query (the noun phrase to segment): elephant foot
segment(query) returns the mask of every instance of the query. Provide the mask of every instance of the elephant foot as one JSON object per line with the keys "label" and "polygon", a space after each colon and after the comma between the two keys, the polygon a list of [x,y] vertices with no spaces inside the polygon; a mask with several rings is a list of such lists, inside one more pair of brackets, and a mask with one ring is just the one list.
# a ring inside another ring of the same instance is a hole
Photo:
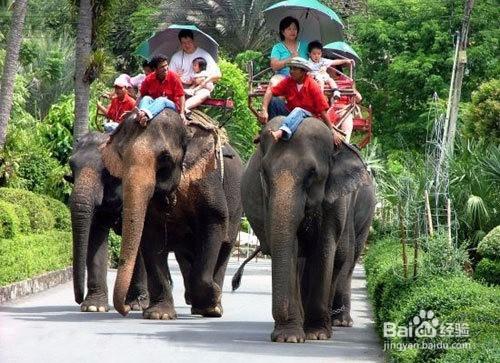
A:
{"label": "elephant foot", "polygon": [[217,318],[222,317],[223,311],[222,305],[218,304],[217,306],[204,308],[200,308],[192,307],[191,310],[191,314],[196,315],[201,315],[204,317],[215,317]]}
{"label": "elephant foot", "polygon": [[132,311],[142,311],[146,309],[149,305],[149,297],[147,293],[146,291],[146,293],[142,293],[134,297],[127,297],[126,302],[125,300],[125,305],[128,305]]}
{"label": "elephant foot", "polygon": [[177,315],[174,307],[172,303],[165,302],[161,302],[150,306],[145,310],[143,312],[143,318],[147,319],[156,320],[173,320],[177,318]]}
{"label": "elephant foot", "polygon": [[304,330],[300,327],[281,327],[275,326],[274,330],[271,334],[271,339],[273,342],[284,343],[304,343],[306,338]]}
{"label": "elephant foot", "polygon": [[322,327],[307,326],[303,329],[305,330],[306,340],[328,340],[332,335],[332,329],[328,327],[320,326]]}
{"label": "elephant foot", "polygon": [[109,312],[109,306],[108,302],[107,295],[103,294],[104,295],[96,294],[89,294],[81,304],[80,307],[82,312]]}
{"label": "elephant foot", "polygon": [[335,314],[332,314],[332,324],[333,326],[344,327],[352,327],[353,325],[353,320],[350,315],[351,314],[347,311],[342,311]]}
{"label": "elephant foot", "polygon": [[192,305],[191,296],[189,292],[188,294],[187,290],[184,295],[186,305]]}

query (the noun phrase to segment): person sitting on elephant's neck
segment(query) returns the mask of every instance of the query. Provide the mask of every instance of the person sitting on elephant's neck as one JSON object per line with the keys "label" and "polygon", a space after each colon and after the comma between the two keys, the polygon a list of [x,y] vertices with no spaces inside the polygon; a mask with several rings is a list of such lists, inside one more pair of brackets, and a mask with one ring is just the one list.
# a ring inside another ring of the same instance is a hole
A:
{"label": "person sitting on elephant's neck", "polygon": [[135,100],[129,94],[127,89],[130,86],[125,76],[127,75],[120,75],[114,82],[114,95],[111,99],[111,103],[108,107],[104,107],[99,101],[97,104],[98,112],[110,120],[103,125],[106,132],[113,132],[123,120],[123,115],[127,112],[132,110],[135,106]]}
{"label": "person sitting on elephant's neck", "polygon": [[179,76],[168,67],[168,57],[161,55],[157,55],[151,59],[150,64],[154,71],[145,78],[141,85],[140,92],[141,95],[136,104],[139,109],[138,121],[143,127],[150,120],[162,111],[167,108],[175,110],[179,113],[184,122],[186,122],[185,115],[185,99],[183,86]]}
{"label": "person sitting on elephant's neck", "polygon": [[[329,107],[328,103],[319,86],[308,73],[311,69],[304,58],[296,57],[287,63],[290,68],[290,75],[281,81],[274,87],[268,87],[263,99],[262,111],[260,113],[259,120],[262,124],[266,124],[269,118],[273,118],[280,115],[286,116],[280,128],[275,131],[270,131],[275,141],[280,139],[289,140],[305,118],[310,117],[316,117],[321,119],[333,132],[335,145],[341,143],[341,136],[332,127],[326,113]],[[285,97],[287,103],[282,99],[279,96]]]}

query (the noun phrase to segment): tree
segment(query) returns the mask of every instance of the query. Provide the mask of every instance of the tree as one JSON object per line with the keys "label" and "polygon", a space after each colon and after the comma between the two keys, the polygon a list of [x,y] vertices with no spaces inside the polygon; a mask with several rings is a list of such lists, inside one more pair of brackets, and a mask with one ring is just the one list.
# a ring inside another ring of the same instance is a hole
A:
{"label": "tree", "polygon": [[79,0],[77,34],[75,53],[75,121],[73,131],[73,146],[77,142],[79,137],[88,132],[88,125],[90,89],[91,83],[98,78],[108,62],[105,52],[100,46],[102,46],[110,29],[110,25],[111,15],[119,2],[115,0]]}
{"label": "tree", "polygon": [[22,34],[28,1],[29,0],[16,0],[13,5],[13,13],[7,45],[0,91],[0,149],[2,149],[5,143],[7,124],[9,119],[13,101],[14,81],[17,70],[19,54],[22,38]]}
{"label": "tree", "polygon": [[75,51],[75,119],[73,131],[73,143],[76,143],[80,136],[88,132],[88,109],[90,93],[90,87],[91,79],[89,78],[87,70],[90,62],[91,52],[92,30],[92,5],[91,0],[80,0],[78,14],[77,35]]}
{"label": "tree", "polygon": [[224,50],[233,55],[249,49],[258,50],[270,46],[270,32],[264,25],[263,10],[276,1],[268,0],[164,0],[162,7],[162,17],[167,24],[178,23],[187,23],[194,24],[215,38]]}

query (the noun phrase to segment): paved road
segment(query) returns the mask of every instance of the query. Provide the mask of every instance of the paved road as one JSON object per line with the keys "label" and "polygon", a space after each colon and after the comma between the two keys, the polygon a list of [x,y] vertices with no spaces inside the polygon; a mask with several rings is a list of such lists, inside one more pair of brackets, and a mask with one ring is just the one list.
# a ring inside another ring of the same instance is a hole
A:
{"label": "paved road", "polygon": [[[261,260],[248,263],[239,291],[230,294],[230,279],[239,264],[236,260],[230,262],[223,295],[224,315],[222,319],[213,319],[191,316],[189,307],[184,304],[182,283],[179,270],[175,262],[171,263],[174,281],[174,297],[179,318],[173,321],[157,321],[143,320],[139,312],[133,312],[125,319],[113,311],[106,313],[81,313],[78,306],[74,303],[71,282],[0,307],[0,362],[40,362],[44,363],[61,362],[143,362],[150,359],[166,362],[263,362],[300,362],[383,362],[383,355],[375,333],[370,308],[367,302],[363,269],[357,265],[353,282],[353,310],[354,328],[335,329],[333,338],[328,341],[308,342],[304,344],[280,344],[270,342],[270,334],[272,330],[270,260]],[[110,271],[108,283],[111,291],[116,272]]]}

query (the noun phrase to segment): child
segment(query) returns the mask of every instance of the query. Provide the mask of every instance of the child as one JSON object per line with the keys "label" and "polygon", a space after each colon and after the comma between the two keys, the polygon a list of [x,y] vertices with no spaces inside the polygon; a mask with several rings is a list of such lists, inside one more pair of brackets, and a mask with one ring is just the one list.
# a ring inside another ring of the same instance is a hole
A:
{"label": "child", "polygon": [[203,58],[199,57],[194,59],[192,63],[192,67],[194,72],[191,85],[185,92],[188,96],[192,96],[196,94],[200,89],[207,89],[210,93],[214,87],[212,82],[206,82],[209,76],[206,70],[207,66],[207,61]]}
{"label": "child", "polygon": [[322,93],[324,90],[325,83],[329,85],[333,92],[332,102],[337,99],[341,96],[336,83],[330,76],[326,71],[328,67],[332,64],[332,61],[322,57],[322,52],[323,46],[321,42],[317,41],[312,41],[308,46],[309,61],[309,65],[312,70],[311,73],[320,86]]}

